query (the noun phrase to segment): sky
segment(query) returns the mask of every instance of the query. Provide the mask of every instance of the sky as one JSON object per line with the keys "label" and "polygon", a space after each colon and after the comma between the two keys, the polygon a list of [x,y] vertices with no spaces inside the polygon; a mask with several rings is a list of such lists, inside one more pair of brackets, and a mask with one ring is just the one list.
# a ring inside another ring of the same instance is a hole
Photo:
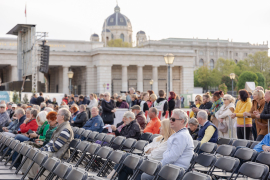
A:
{"label": "sky", "polygon": [[[166,38],[190,38],[229,39],[235,42],[246,42],[263,44],[262,43],[270,40],[270,0],[208,0],[168,0],[164,1],[160,0],[118,0],[118,4],[121,9],[121,13],[125,15],[130,19],[133,29],[133,41],[137,32],[141,30],[145,31],[147,36],[152,40],[158,40]],[[16,37],[14,36],[5,34],[17,24],[26,23],[25,13],[25,6],[27,6],[27,24],[37,24],[36,32],[49,32],[49,37],[46,39],[81,40],[90,41],[90,35],[94,33],[101,34],[103,22],[110,15],[114,13],[114,8],[117,2],[116,0],[25,0],[0,0],[0,37]]]}

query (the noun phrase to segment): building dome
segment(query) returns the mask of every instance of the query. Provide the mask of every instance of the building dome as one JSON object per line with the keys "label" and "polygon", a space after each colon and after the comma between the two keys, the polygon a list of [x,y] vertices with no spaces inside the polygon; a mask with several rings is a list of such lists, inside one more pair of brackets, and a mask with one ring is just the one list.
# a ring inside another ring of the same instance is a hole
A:
{"label": "building dome", "polygon": [[[106,27],[113,26],[124,26],[131,27],[131,23],[129,19],[124,15],[120,13],[120,7],[117,5],[114,9],[114,14],[110,15],[107,19],[106,17]],[[105,28],[105,23],[104,21],[103,28]]]}
{"label": "building dome", "polygon": [[137,34],[145,34],[145,32],[143,31],[138,31]]}
{"label": "building dome", "polygon": [[[107,33],[112,32],[108,29],[106,29],[106,31]],[[104,28],[102,32],[105,32],[105,30]]]}
{"label": "building dome", "polygon": [[98,42],[99,40],[99,35],[95,33],[91,35],[90,40],[90,41],[94,41]]}
{"label": "building dome", "polygon": [[94,37],[99,37],[99,35],[95,33],[90,36]]}

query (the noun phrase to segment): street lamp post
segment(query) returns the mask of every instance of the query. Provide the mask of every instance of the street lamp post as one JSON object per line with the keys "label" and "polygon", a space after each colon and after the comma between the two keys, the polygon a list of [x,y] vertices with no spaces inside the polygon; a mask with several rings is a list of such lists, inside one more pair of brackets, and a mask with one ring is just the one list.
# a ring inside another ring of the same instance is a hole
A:
{"label": "street lamp post", "polygon": [[233,82],[235,78],[235,74],[233,73],[230,74],[230,78],[232,81],[232,97],[234,95],[233,86]]}
{"label": "street lamp post", "polygon": [[174,55],[170,53],[166,54],[164,57],[165,63],[166,63],[168,67],[168,72],[167,70],[168,74],[168,81],[167,86],[168,84],[167,88],[168,94],[170,91],[170,68],[172,63],[173,65],[174,59]]}
{"label": "street lamp post", "polygon": [[152,86],[154,81],[153,80],[152,78],[149,82],[151,86],[151,90],[152,90]]}
{"label": "street lamp post", "polygon": [[75,84],[74,88],[75,92],[74,94],[76,95],[77,86]]}
{"label": "street lamp post", "polygon": [[70,93],[71,95],[72,88],[71,84],[71,80],[73,77],[74,73],[73,70],[72,72],[70,68],[68,72],[69,84]]}
{"label": "street lamp post", "polygon": [[104,92],[105,94],[105,89],[106,85],[104,82],[103,86],[104,88]]}

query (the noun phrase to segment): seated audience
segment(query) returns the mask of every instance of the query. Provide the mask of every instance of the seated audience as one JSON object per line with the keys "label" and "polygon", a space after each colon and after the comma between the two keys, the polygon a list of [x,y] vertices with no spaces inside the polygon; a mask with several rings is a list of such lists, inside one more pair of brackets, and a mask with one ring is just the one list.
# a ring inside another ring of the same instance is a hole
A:
{"label": "seated audience", "polygon": [[103,121],[100,115],[99,116],[99,111],[97,107],[92,107],[91,112],[92,118],[89,119],[82,128],[84,128],[86,130],[96,131],[100,133],[102,132],[104,125]]}
{"label": "seated audience", "polygon": [[268,135],[265,135],[261,142],[254,147],[254,151],[255,150],[258,152],[264,152],[262,151],[266,152],[270,152],[270,133],[266,134]]}
{"label": "seated audience", "polygon": [[33,105],[33,109],[36,109],[39,113],[40,109],[40,106],[38,105]]}
{"label": "seated audience", "polygon": [[193,140],[197,140],[198,136],[199,128],[199,123],[196,118],[192,118],[188,121],[189,129],[188,127],[189,132],[192,137]]}
{"label": "seated audience", "polygon": [[45,139],[46,133],[48,130],[50,125],[49,125],[46,117],[48,113],[46,111],[43,111],[39,112],[37,116],[36,121],[39,127],[39,129],[37,133],[36,132],[30,133],[29,132],[29,137],[32,139],[37,138],[41,139]]}
{"label": "seated audience", "polygon": [[147,124],[143,132],[145,133],[148,132],[154,134],[159,134],[159,129],[161,125],[160,119],[157,116],[158,111],[157,110],[155,107],[154,107],[150,108],[150,109],[148,113],[148,115],[150,119],[149,123]]}
{"label": "seated audience", "polygon": [[201,127],[198,133],[198,138],[197,140],[201,141],[201,146],[204,143],[208,142],[217,143],[218,137],[218,132],[217,128],[214,124],[207,120],[207,116],[208,116],[207,112],[203,110],[200,110],[197,115],[197,119]]}
{"label": "seated audience", "polygon": [[119,100],[121,103],[119,107],[120,108],[125,108],[129,109],[129,105],[126,101],[126,96],[123,96],[119,98]]}
{"label": "seated audience", "polygon": [[75,127],[79,127],[79,128],[83,127],[87,120],[88,114],[87,116],[86,110],[86,106],[82,104],[82,105],[79,106],[79,113],[77,115],[75,120],[74,121],[70,121],[72,122],[71,125]]}
{"label": "seated audience", "polygon": [[144,114],[141,110],[140,106],[139,105],[135,105],[131,107],[132,112],[135,114],[135,118],[140,126],[142,130],[144,130],[146,126],[147,123],[146,118]]}
{"label": "seated audience", "polygon": [[0,131],[2,131],[2,127],[6,127],[9,122],[10,122],[10,118],[6,110],[6,104],[0,104]]}
{"label": "seated audience", "polygon": [[[172,115],[170,119],[170,127],[176,132],[168,138],[167,143],[167,150],[163,153],[163,157],[161,161],[162,166],[164,166],[168,164],[170,164],[181,167],[187,170],[189,166],[194,153],[194,149],[193,140],[188,131],[186,127],[185,127],[188,122],[188,115],[183,111],[179,109],[174,109]],[[143,173],[141,177],[142,180],[151,180],[155,177],[149,175],[145,173]]]}
{"label": "seated audience", "polygon": [[[65,160],[69,158],[70,154],[69,149],[69,145],[72,140],[73,140],[74,136],[74,135],[69,122],[71,114],[69,110],[65,108],[61,108],[58,113],[57,116],[58,127],[54,132],[49,143],[48,143],[39,150],[44,151],[48,153],[50,157],[54,157]],[[35,164],[34,164],[31,169],[27,175],[28,177],[33,179],[37,174],[38,173],[39,165]],[[28,159],[25,163],[21,171],[24,173],[25,171],[29,166],[32,162],[32,161]]]}
{"label": "seated audience", "polygon": [[[73,104],[70,109],[71,115],[71,123],[73,121],[74,122],[79,112],[79,110],[77,109],[79,109],[77,105],[75,104]],[[62,106],[62,108],[66,108],[66,106]]]}
{"label": "seated audience", "polygon": [[12,137],[15,137],[17,133],[18,135],[18,131],[20,127],[20,126],[24,121],[26,119],[25,112],[22,108],[18,108],[15,112],[16,117],[12,118],[14,119],[12,125],[7,127],[3,127],[4,136],[5,135]]}

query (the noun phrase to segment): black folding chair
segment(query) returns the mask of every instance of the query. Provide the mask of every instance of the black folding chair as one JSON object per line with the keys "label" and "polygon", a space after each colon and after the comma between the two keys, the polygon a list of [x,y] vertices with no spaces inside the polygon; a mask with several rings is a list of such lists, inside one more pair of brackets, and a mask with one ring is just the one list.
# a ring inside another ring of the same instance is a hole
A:
{"label": "black folding chair", "polygon": [[184,175],[185,171],[184,169],[178,166],[177,166],[170,164],[166,164],[168,165],[163,166],[159,173],[158,173],[154,179],[155,180],[157,180],[161,178],[168,180],[177,180],[179,179]]}
{"label": "black folding chair", "polygon": [[123,150],[124,148],[124,151],[129,152],[131,151],[137,141],[138,140],[131,138],[127,138],[129,139],[126,139],[122,145],[122,147],[120,147],[120,150]]}
{"label": "black folding chair", "polygon": [[212,179],[209,175],[197,172],[190,172],[186,173],[182,179],[183,180],[212,180]]}
{"label": "black folding chair", "polygon": [[16,151],[18,154],[25,145],[24,143],[18,143],[15,147],[10,155],[6,161],[4,165],[6,166],[11,159],[13,155]]}
{"label": "black folding chair", "polygon": [[217,148],[217,144],[216,143],[206,142],[207,143],[203,143],[200,147],[199,151],[207,153],[211,153],[212,154],[213,152],[214,154]]}
{"label": "black folding chair", "polygon": [[12,141],[9,145],[6,150],[3,154],[0,160],[1,163],[2,161],[8,153],[9,151],[14,149],[17,145],[18,144],[21,142],[17,140],[12,140]]}
{"label": "black folding chair", "polygon": [[111,146],[112,143],[115,137],[114,135],[108,134],[107,134],[103,140],[103,144],[102,142],[101,146],[105,145],[110,146]]}
{"label": "black folding chair", "polygon": [[92,142],[94,142],[95,141],[97,136],[99,133],[95,131],[94,131],[92,132],[91,132],[86,140]]}
{"label": "black folding chair", "polygon": [[0,152],[4,152],[2,151],[6,148],[10,145],[14,138],[11,138],[7,137],[0,150]]}
{"label": "black folding chair", "polygon": [[87,141],[81,141],[73,151],[69,158],[66,162],[73,162],[79,154],[80,153],[84,151],[90,143]]}
{"label": "black folding chair", "polygon": [[51,175],[52,177],[53,172],[58,165],[59,164],[61,163],[60,159],[59,159],[55,157],[51,157],[53,158],[49,158],[43,163],[45,164],[41,164],[41,167],[34,179],[34,180],[38,180],[43,174],[44,177],[44,172],[47,170],[49,173],[47,177],[45,178],[50,179]]}
{"label": "black folding chair", "polygon": [[74,139],[70,142],[69,147],[65,152],[62,157],[69,151],[70,151],[70,154],[73,154],[74,151],[76,151],[76,148],[81,141],[80,139]]}
{"label": "black folding chair", "polygon": [[[15,174],[19,174],[18,173],[27,160],[28,159],[33,160],[34,158],[37,154],[37,153],[41,152],[37,149],[35,147],[34,149],[30,149],[26,154],[24,157],[24,158],[17,169],[16,170]],[[26,175],[28,173],[27,171]]]}
{"label": "black folding chair", "polygon": [[254,149],[255,146],[261,142],[258,141],[251,141],[250,143],[250,147],[248,148],[253,149]]}
{"label": "black folding chair", "polygon": [[143,133],[140,138],[140,140],[142,140],[149,141],[149,140],[153,134],[148,132],[144,133]]}
{"label": "black folding chair", "polygon": [[[193,163],[192,163],[187,171],[187,172],[193,169],[197,170],[195,171],[204,172],[209,172],[214,165],[217,159],[216,155],[207,153],[202,153],[200,154],[199,154],[197,158],[195,158]],[[199,165],[200,166],[195,166],[195,165]]]}
{"label": "black folding chair", "polygon": [[236,148],[234,146],[228,145],[222,144],[224,145],[220,145],[217,149],[215,153],[216,155],[227,156],[233,156],[233,155],[235,152]]}
{"label": "black folding chair", "polygon": [[121,148],[126,139],[126,137],[121,136],[117,136],[117,138],[116,136],[110,145],[110,147],[113,147],[114,149],[114,146],[117,146],[119,150]]}
{"label": "black folding chair", "polygon": [[80,139],[81,138],[84,137],[85,139],[86,141],[89,135],[90,135],[92,131],[90,130],[85,130],[81,135]]}
{"label": "black folding chair", "polygon": [[255,161],[255,162],[267,165],[269,168],[270,166],[270,152],[263,152],[259,153]]}
{"label": "black folding chair", "polygon": [[152,160],[144,160],[140,166],[137,171],[136,170],[131,178],[131,180],[134,180],[143,173],[145,173],[152,176],[156,176],[160,170],[161,169],[161,165],[160,161]]}
{"label": "black folding chair", "polygon": [[198,152],[199,148],[200,148],[201,142],[197,140],[193,140],[194,150],[195,153]]}
{"label": "black folding chair", "polygon": [[154,138],[158,137],[159,136],[161,135],[159,134],[154,134],[150,137],[149,142],[149,143],[153,142]]}
{"label": "black folding chair", "polygon": [[58,178],[65,179],[65,177],[69,174],[72,169],[72,165],[68,163],[64,162],[64,163],[57,164],[59,165],[53,170],[53,172],[50,177],[46,178],[49,180],[55,179],[53,178],[56,177],[55,180],[56,180],[60,179]]}
{"label": "black folding chair", "polygon": [[134,154],[143,155],[144,153],[144,147],[149,144],[149,142],[145,140],[140,140],[136,142],[134,146],[131,150],[130,152]]}
{"label": "black folding chair", "polygon": [[79,180],[86,180],[88,176],[88,173],[84,170],[80,168],[76,167],[77,168],[73,168],[70,172],[64,179],[65,180],[76,180],[74,179]]}
{"label": "black folding chair", "polygon": [[97,140],[101,141],[101,143],[102,145],[106,136],[106,134],[104,133],[100,133],[96,136],[95,140],[97,141]]}
{"label": "black folding chair", "polygon": [[232,144],[232,146],[239,147],[239,146],[248,147],[250,146],[250,141],[248,140],[240,139],[236,139]]}
{"label": "black folding chair", "polygon": [[75,166],[76,167],[77,167],[82,163],[83,163],[85,164],[85,168],[91,160],[93,156],[93,154],[94,156],[99,149],[100,147],[100,145],[95,143],[91,143],[91,144],[87,146],[83,152],[83,153],[78,161]]}
{"label": "black folding chair", "polygon": [[26,155],[32,148],[32,147],[28,145],[24,145],[20,150],[18,153],[17,157],[15,159],[11,165],[9,169],[12,169],[17,161],[22,157],[20,156],[26,156]]}
{"label": "black folding chair", "polygon": [[80,140],[81,136],[85,130],[86,129],[80,128],[76,131],[76,135],[80,136],[79,137]]}
{"label": "black folding chair", "polygon": [[71,127],[73,131],[74,134],[76,134],[76,132],[77,132],[79,128],[77,127]]}
{"label": "black folding chair", "polygon": [[232,145],[233,141],[232,139],[228,138],[226,138],[220,137],[218,140],[217,144],[220,145]]}

